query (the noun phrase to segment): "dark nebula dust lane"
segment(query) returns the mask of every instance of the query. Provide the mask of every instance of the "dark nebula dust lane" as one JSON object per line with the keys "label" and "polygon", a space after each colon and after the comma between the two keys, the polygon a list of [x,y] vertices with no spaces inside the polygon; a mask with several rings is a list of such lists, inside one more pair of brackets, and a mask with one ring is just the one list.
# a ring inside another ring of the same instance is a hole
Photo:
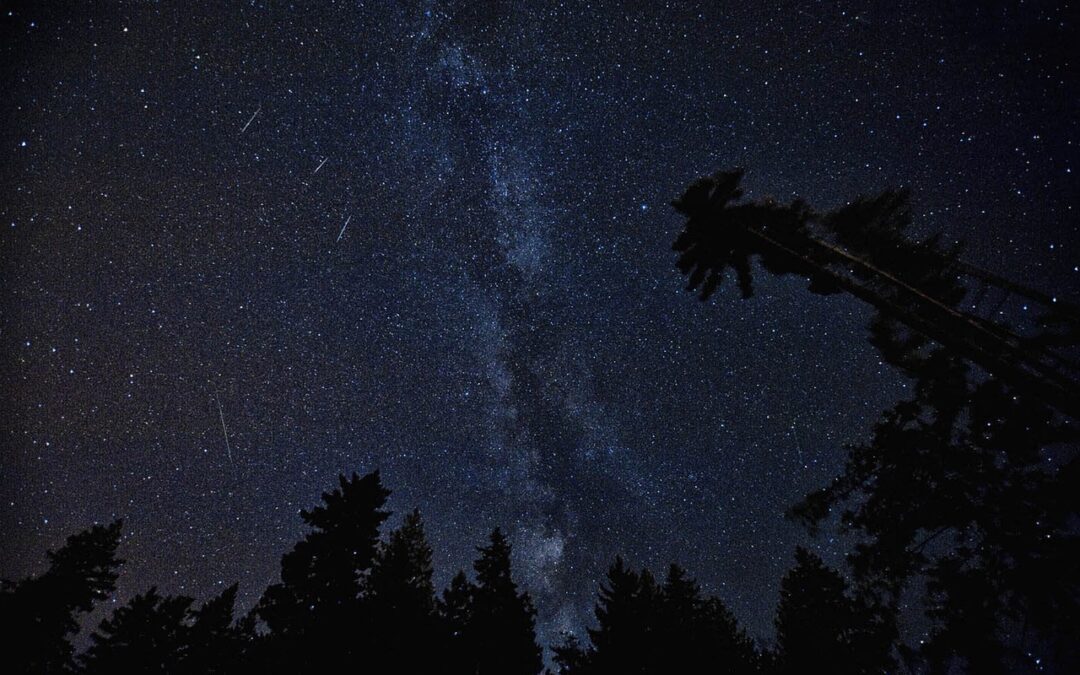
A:
{"label": "dark nebula dust lane", "polygon": [[[682,223],[668,203],[699,175],[742,165],[752,197],[802,198],[826,208],[895,184],[913,187],[917,227],[967,241],[966,260],[1040,286],[1077,290],[1077,74],[1065,52],[1066,13],[1054,3],[620,3],[506,2],[330,3],[308,8],[256,2],[195,8],[178,2],[59,5],[13,3],[0,16],[4,123],[0,131],[0,255],[2,259],[0,513],[4,544],[0,576],[19,577],[42,568],[44,551],[91,522],[124,518],[122,597],[151,586],[205,597],[238,580],[246,608],[277,575],[280,556],[303,532],[298,510],[312,506],[341,472],[381,470],[396,516],[420,507],[434,551],[438,584],[471,561],[492,526],[508,532],[520,581],[537,599],[541,643],[588,624],[598,581],[616,554],[656,569],[677,560],[726,602],[755,635],[769,637],[778,581],[806,535],[782,516],[788,506],[838,473],[844,444],[858,440],[909,385],[865,343],[868,310],[849,299],[808,296],[797,282],[761,277],[757,297],[745,302],[728,286],[707,304],[686,293],[670,247]],[[808,544],[835,563],[842,543],[824,537]]]}

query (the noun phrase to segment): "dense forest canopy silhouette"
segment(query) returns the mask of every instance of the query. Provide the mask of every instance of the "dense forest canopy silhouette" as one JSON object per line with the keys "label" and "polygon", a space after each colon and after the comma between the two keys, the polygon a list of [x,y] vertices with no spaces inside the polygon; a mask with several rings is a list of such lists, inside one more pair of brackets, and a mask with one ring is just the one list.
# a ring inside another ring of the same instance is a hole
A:
{"label": "dense forest canopy silhouette", "polygon": [[[731,267],[743,298],[752,298],[755,259],[767,274],[802,276],[814,294],[848,293],[875,308],[869,338],[885,360],[914,380],[913,395],[884,413],[867,442],[849,446],[843,474],[790,508],[790,516],[812,529],[839,528],[855,542],[845,570],[832,569],[810,550],[799,547],[779,589],[774,643],[755,643],[722,600],[704,593],[689,571],[672,564],[662,579],[617,557],[598,591],[593,627],[550,646],[554,671],[571,675],[630,673],[942,673],[1077,672],[1080,667],[1080,545],[1076,354],[1080,323],[1075,307],[960,262],[959,248],[944,248],[937,237],[916,241],[907,233],[911,218],[907,191],[889,191],[822,214],[803,203],[741,202],[741,171],[729,171],[695,182],[673,205],[688,221],[674,244],[680,269],[704,300],[714,295]],[[301,516],[309,531],[281,560],[280,577],[245,616],[236,616],[236,585],[202,603],[149,589],[110,612],[91,633],[89,647],[78,654],[71,642],[90,611],[113,595],[123,562],[118,557],[122,524],[94,525],[49,554],[46,572],[2,586],[0,613],[8,629],[4,659],[13,672],[282,672],[324,672],[348,664],[361,672],[538,673],[544,669],[543,648],[536,640],[534,600],[515,580],[509,540],[496,528],[479,547],[471,575],[461,570],[440,594],[434,586],[432,556],[419,510],[406,514],[397,529],[385,534],[387,490],[377,472],[346,477]],[[1043,302],[1045,311],[1030,334],[979,316],[971,297],[989,287]],[[901,626],[906,613],[918,613],[931,628],[929,639],[907,643]]]}

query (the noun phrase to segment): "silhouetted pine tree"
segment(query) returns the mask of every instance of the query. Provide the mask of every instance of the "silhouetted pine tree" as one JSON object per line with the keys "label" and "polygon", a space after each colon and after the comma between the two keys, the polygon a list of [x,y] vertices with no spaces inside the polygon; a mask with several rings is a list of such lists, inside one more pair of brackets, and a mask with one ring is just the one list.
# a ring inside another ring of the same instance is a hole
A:
{"label": "silhouetted pine tree", "polygon": [[123,561],[115,557],[122,524],[117,521],[107,526],[98,525],[67,538],[66,543],[57,551],[48,553],[49,569],[41,575],[16,582],[4,581],[0,596],[0,615],[6,635],[3,657],[4,671],[16,673],[50,673],[67,671],[73,664],[73,649],[67,637],[78,632],[80,614],[91,611],[96,603],[104,599],[115,590],[118,569]]}
{"label": "silhouetted pine tree", "polygon": [[234,611],[238,585],[233,584],[216,597],[207,601],[198,609],[190,612],[190,628],[187,635],[187,645],[183,659],[183,672],[195,675],[201,673],[230,673],[240,671],[245,662],[246,651],[253,636],[249,634],[246,626],[237,623],[234,618]]}
{"label": "silhouetted pine tree", "polygon": [[322,494],[324,504],[300,513],[305,522],[313,528],[282,560],[281,582],[268,588],[254,610],[255,615],[265,624],[268,632],[259,641],[260,661],[263,667],[279,672],[313,671],[345,659],[361,662],[371,655],[362,653],[370,647],[370,635],[364,632],[365,623],[361,606],[362,582],[374,559],[381,525],[390,514],[382,510],[389,493],[380,483],[378,471],[360,478],[354,473],[351,479],[339,476],[339,488]]}
{"label": "silhouetted pine tree", "polygon": [[600,628],[587,632],[596,654],[594,661],[598,673],[629,672],[645,672],[652,660],[651,654],[657,650],[655,624],[660,610],[659,590],[650,571],[645,569],[639,574],[626,567],[621,558],[617,558],[608,575],[608,586],[600,590],[600,601],[594,612]]}
{"label": "silhouetted pine tree", "polygon": [[591,645],[584,647],[573,637],[555,649],[555,660],[564,675],[607,675],[624,674],[659,675],[669,673],[756,673],[759,668],[759,658],[752,642],[738,626],[733,616],[717,598],[702,598],[699,586],[679,567],[673,564],[663,586],[658,587],[649,571],[645,569],[639,574],[627,568],[621,558],[617,558],[601,588],[595,612],[599,627],[587,630]]}
{"label": "silhouetted pine tree", "polygon": [[[652,672],[702,672],[718,670],[735,675],[754,673],[758,667],[758,659],[753,643],[738,625],[734,617],[722,602],[714,597],[702,598],[699,585],[687,576],[685,570],[673,564],[662,587],[658,630],[663,655]],[[714,664],[706,669],[702,664]]]}
{"label": "silhouetted pine tree", "polygon": [[995,379],[972,383],[962,363],[938,350],[928,358],[913,399],[895,406],[876,427],[871,442],[851,447],[844,474],[797,506],[792,514],[814,525],[828,517],[835,506],[848,505],[840,514],[841,525],[865,536],[850,558],[861,588],[882,607],[893,607],[913,578],[925,579],[927,610],[936,628],[924,651],[943,673],[953,663],[982,664],[970,672],[985,672],[992,660],[1007,671],[1038,659],[1064,670],[1080,666],[1069,627],[1078,625],[1080,601],[1080,540],[1075,529],[1077,468],[1075,432],[1059,421],[1039,401],[1017,396]]}
{"label": "silhouetted pine tree", "polygon": [[180,673],[189,640],[189,628],[187,621],[193,598],[181,596],[173,597],[159,595],[154,587],[145,593],[136,596],[127,604],[115,610],[111,616],[103,620],[97,630],[91,636],[92,643],[82,660],[84,672],[92,674],[109,674],[123,672],[147,673],[151,672]]}
{"label": "silhouetted pine tree", "polygon": [[469,581],[464,571],[459,570],[443,593],[437,604],[438,612],[447,641],[447,673],[467,673],[474,672],[475,668],[472,657],[474,651],[470,629],[474,587]]}
{"label": "silhouetted pine tree", "polygon": [[827,672],[844,675],[884,673],[893,665],[888,655],[891,643],[890,634],[876,624],[869,613],[861,611],[858,602],[848,595],[847,583],[840,574],[824,565],[818,556],[800,547],[796,552],[796,566],[787,573],[781,583],[780,599],[775,620],[777,635],[777,672],[784,674],[815,672]]}
{"label": "silhouetted pine tree", "polygon": [[702,663],[723,664],[723,672],[738,675],[757,672],[758,668],[758,655],[753,641],[741,628],[729,609],[716,597],[702,597],[698,583],[686,577],[686,570],[672,564],[663,587],[663,612],[666,640],[681,672],[691,672]]}
{"label": "silhouetted pine tree", "polygon": [[542,670],[541,648],[537,645],[535,635],[535,610],[528,592],[519,592],[511,574],[510,545],[498,528],[491,533],[489,546],[479,548],[480,557],[474,564],[476,583],[471,590],[471,600],[468,612],[469,623],[466,628],[466,640],[475,651],[472,656],[475,666],[470,672],[482,674],[534,675]]}
{"label": "silhouetted pine tree", "polygon": [[373,653],[378,672],[436,672],[444,668],[447,647],[435,609],[432,560],[432,551],[426,540],[419,512],[414,510],[406,516],[401,527],[390,534],[388,541],[380,546],[368,578],[364,606],[373,639]]}
{"label": "silhouetted pine tree", "polygon": [[648,569],[639,574],[627,567],[620,556],[608,571],[606,583],[601,585],[598,602],[594,611],[598,624],[597,628],[588,630],[590,645],[584,649],[578,644],[564,645],[556,650],[556,661],[560,664],[562,672],[568,675],[618,673],[648,673],[657,650],[655,625],[660,613],[659,591]]}
{"label": "silhouetted pine tree", "polygon": [[1080,311],[1066,311],[1067,304],[1050,300],[1044,329],[1063,322],[1065,335],[1051,330],[1038,339],[1023,339],[1001,324],[957,308],[968,291],[958,278],[965,275],[1032,297],[1045,297],[958,261],[959,247],[944,248],[940,236],[914,241],[907,232],[911,219],[908,191],[887,191],[873,198],[861,198],[831,213],[816,213],[800,200],[784,206],[770,201],[740,202],[742,171],[728,171],[695,181],[673,205],[688,221],[672,247],[680,253],[676,266],[689,277],[688,286],[706,300],[720,284],[728,267],[734,270],[744,299],[753,295],[751,261],[756,258],[765,270],[777,275],[794,274],[808,279],[811,292],[826,294],[845,292],[874,307],[882,320],[904,324],[918,335],[911,337],[923,343],[929,338],[946,346],[953,353],[978,364],[1020,391],[1034,395],[1073,416],[1080,416],[1080,364],[1049,349],[1055,340],[1080,338]]}
{"label": "silhouetted pine tree", "polygon": [[[741,172],[728,172],[694,183],[674,205],[688,220],[676,243],[680,268],[705,298],[715,290],[727,266],[735,268],[744,297],[751,292],[749,259],[757,258],[769,273],[803,275],[815,293],[846,292],[876,308],[870,339],[885,359],[916,381],[915,395],[886,413],[870,442],[851,447],[843,475],[793,508],[791,514],[814,528],[833,515],[862,538],[850,559],[861,603],[874,610],[873,624],[888,633],[904,589],[925,586],[928,615],[937,625],[924,653],[929,663],[943,670],[955,664],[979,671],[993,662],[1007,669],[1034,666],[1080,670],[1073,627],[1080,624],[1080,510],[1075,488],[1080,482],[1080,438],[1074,421],[1080,414],[1080,390],[1075,350],[1080,344],[1080,315],[1073,306],[959,262],[957,248],[945,249],[937,237],[915,242],[906,232],[911,220],[906,191],[890,191],[826,214],[816,214],[800,201],[783,207],[769,202],[739,203]],[[1047,311],[1035,336],[1021,337],[999,321],[990,321],[968,311],[975,302],[961,277],[1042,303]]]}

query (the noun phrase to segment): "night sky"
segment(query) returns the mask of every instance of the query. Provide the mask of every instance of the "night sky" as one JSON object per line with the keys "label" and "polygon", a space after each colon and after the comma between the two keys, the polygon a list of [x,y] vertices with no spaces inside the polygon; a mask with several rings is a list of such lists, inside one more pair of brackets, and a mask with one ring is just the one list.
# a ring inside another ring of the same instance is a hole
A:
{"label": "night sky", "polygon": [[[75,2],[3,4],[0,151],[0,470],[1,577],[19,577],[43,569],[44,551],[93,522],[125,518],[119,599],[151,586],[204,598],[239,580],[245,610],[276,577],[281,556],[304,532],[297,510],[314,505],[340,472],[381,470],[396,515],[417,506],[424,514],[440,587],[498,524],[515,545],[516,576],[538,603],[541,642],[588,623],[598,582],[618,552],[636,566],[681,562],[757,636],[768,640],[779,580],[806,534],[782,517],[787,506],[840,471],[844,444],[865,438],[880,412],[905,394],[907,383],[865,343],[869,309],[849,298],[812,296],[798,280],[757,275],[758,295],[744,302],[729,283],[707,304],[686,293],[669,247],[683,224],[668,203],[698,176],[742,165],[750,197],[804,198],[822,209],[895,184],[912,186],[918,229],[968,241],[966,261],[1076,299],[1080,154],[1075,16],[1051,2],[950,3],[538,2],[286,3]],[[826,534],[810,544],[835,565],[847,544]]]}

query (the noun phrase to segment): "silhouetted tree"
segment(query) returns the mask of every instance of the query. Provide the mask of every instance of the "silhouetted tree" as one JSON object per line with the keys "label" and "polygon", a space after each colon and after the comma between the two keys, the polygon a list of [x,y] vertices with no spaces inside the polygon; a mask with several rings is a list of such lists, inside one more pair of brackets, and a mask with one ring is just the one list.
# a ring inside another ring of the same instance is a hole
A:
{"label": "silhouetted tree", "polygon": [[943,672],[953,663],[968,662],[971,672],[986,672],[991,661],[1007,671],[1021,661],[1077,665],[1068,627],[1078,625],[1080,550],[1076,529],[1077,500],[1070,486],[1078,485],[1074,432],[1037,401],[1016,396],[995,379],[972,384],[961,364],[940,351],[927,360],[930,366],[917,383],[914,398],[895,407],[879,423],[870,442],[851,447],[843,475],[796,507],[792,514],[815,526],[841,504],[840,524],[865,536],[850,558],[862,589],[882,607],[893,607],[913,578],[925,580],[927,612],[936,627],[925,649],[931,665]]}
{"label": "silhouetted tree", "polygon": [[89,529],[69,537],[59,550],[48,553],[49,567],[46,573],[17,582],[4,581],[0,596],[0,614],[6,635],[3,661],[5,671],[18,673],[47,673],[67,671],[73,664],[73,649],[67,637],[78,632],[80,615],[92,610],[97,602],[107,598],[115,589],[118,568],[124,562],[115,556],[123,523],[117,521],[107,526],[96,525]]}
{"label": "silhouetted tree", "polygon": [[432,560],[432,551],[426,540],[419,511],[414,511],[406,516],[400,528],[391,533],[387,541],[380,546],[367,581],[364,608],[374,640],[373,655],[379,672],[435,672],[445,667],[447,641],[443,636],[435,609]]}
{"label": "silhouetted tree", "polygon": [[470,626],[474,587],[469,581],[464,571],[459,570],[443,593],[437,604],[438,612],[445,632],[447,645],[447,673],[469,673],[475,670],[472,657],[474,650],[471,641]]}
{"label": "silhouetted tree", "polygon": [[83,673],[156,672],[192,675],[207,673],[231,673],[243,669],[245,653],[250,637],[234,620],[234,606],[238,586],[234,584],[199,607],[194,609],[192,598],[184,596],[161,596],[155,588],[136,596],[105,619],[91,636],[91,645],[81,657]]}
{"label": "silhouetted tree", "polygon": [[475,650],[472,655],[474,666],[469,672],[514,675],[537,674],[542,668],[541,648],[537,645],[535,635],[535,610],[528,592],[519,592],[511,573],[511,546],[498,528],[491,533],[489,545],[478,549],[480,556],[474,564],[476,582],[469,592],[468,624],[465,629],[466,642]]}
{"label": "silhouetted tree", "polygon": [[648,570],[636,573],[626,567],[621,558],[617,558],[601,588],[595,611],[598,627],[588,630],[590,645],[584,646],[573,637],[555,649],[555,660],[564,675],[607,675],[624,674],[659,675],[667,673],[753,673],[759,670],[759,657],[752,642],[738,626],[734,617],[717,598],[703,598],[698,585],[678,566],[672,565],[663,586],[658,586]]}
{"label": "silhouetted tree", "polygon": [[589,646],[583,646],[575,639],[555,649],[555,660],[560,666],[560,672],[569,675],[586,675],[612,673],[647,673],[655,651],[655,624],[660,611],[659,591],[651,574],[647,569],[638,574],[626,566],[620,556],[608,571],[606,583],[601,585],[594,613],[599,627],[588,630]]}
{"label": "silhouetted tree", "polygon": [[[705,299],[715,290],[726,267],[735,267],[745,297],[751,292],[749,260],[756,257],[767,272],[804,276],[815,293],[846,292],[876,308],[870,339],[885,359],[915,380],[914,396],[885,413],[870,442],[851,447],[843,475],[793,508],[790,514],[814,528],[834,514],[842,526],[863,536],[850,558],[861,603],[874,610],[874,622],[888,633],[902,593],[918,578],[936,628],[924,652],[928,665],[942,670],[961,664],[974,672],[1039,659],[1063,669],[1078,668],[1072,630],[1080,618],[1080,541],[1076,524],[1080,511],[1075,489],[1080,475],[1075,419],[1080,411],[1076,360],[1060,351],[1080,346],[1080,316],[1072,306],[959,262],[958,248],[946,249],[938,236],[917,242],[906,233],[911,221],[907,192],[891,191],[858,200],[832,213],[816,214],[800,201],[784,207],[768,202],[739,203],[741,172],[726,172],[697,182],[673,205],[687,217],[686,228],[675,243],[680,267]],[[1034,336],[1020,337],[1009,326],[975,316],[963,278],[1043,303],[1048,311]]]}
{"label": "silhouetted tree", "polygon": [[254,610],[256,616],[265,623],[269,634],[260,639],[261,661],[264,667],[281,672],[298,672],[326,667],[343,659],[359,658],[370,642],[371,634],[365,634],[361,602],[364,579],[375,557],[380,527],[390,513],[381,509],[390,493],[380,484],[378,471],[361,477],[354,474],[350,480],[340,475],[338,488],[322,495],[323,505],[301,512],[301,518],[314,529],[282,558],[281,582],[268,588]]}
{"label": "silhouetted tree", "polygon": [[187,645],[183,659],[183,672],[195,675],[199,673],[232,673],[242,669],[246,652],[252,638],[246,626],[235,621],[234,611],[238,585],[233,584],[216,597],[209,600],[196,610],[190,612],[190,628],[187,635]]}
{"label": "silhouetted tree", "polygon": [[722,669],[724,673],[739,674],[756,672],[758,665],[758,658],[753,644],[724,604],[716,597],[702,598],[699,585],[687,576],[685,570],[673,564],[662,587],[658,628],[664,657],[652,672],[704,672],[703,664],[714,664],[706,670]]}
{"label": "silhouetted tree", "polygon": [[[1067,331],[1025,341],[1002,325],[957,308],[968,291],[957,279],[962,275],[976,275],[983,284],[997,278],[958,261],[959,247],[944,248],[938,236],[916,241],[906,233],[911,222],[908,191],[888,191],[871,198],[861,198],[831,213],[816,213],[800,200],[784,206],[770,201],[740,202],[742,171],[728,171],[695,181],[673,205],[688,221],[672,247],[680,254],[676,266],[689,277],[688,287],[706,300],[720,284],[728,267],[734,270],[744,299],[752,295],[751,261],[756,258],[765,270],[778,275],[792,274],[808,279],[811,292],[823,294],[846,292],[877,309],[881,325],[901,324],[912,330],[911,343],[935,340],[957,355],[976,363],[1019,390],[1032,394],[1074,416],[1080,415],[1080,370],[1074,360],[1061,357],[1048,349],[1054,340],[1080,336],[1080,316],[1066,310],[1067,303],[1049,302],[1045,328],[1063,321]],[[1006,281],[1008,287],[1032,297],[1042,295]]]}
{"label": "silhouetted tree", "polygon": [[91,636],[92,643],[83,658],[84,673],[150,672],[179,673],[189,642],[189,626],[187,622],[193,599],[185,596],[160,596],[155,587],[144,593],[136,596],[105,619]]}
{"label": "silhouetted tree", "polygon": [[849,596],[847,583],[839,573],[825,566],[818,556],[800,547],[796,552],[796,566],[787,573],[781,583],[780,599],[775,620],[777,641],[777,673],[829,672],[837,675],[883,673],[893,665],[889,656],[891,637],[887,627],[876,623],[873,614],[860,608],[859,601]]}

